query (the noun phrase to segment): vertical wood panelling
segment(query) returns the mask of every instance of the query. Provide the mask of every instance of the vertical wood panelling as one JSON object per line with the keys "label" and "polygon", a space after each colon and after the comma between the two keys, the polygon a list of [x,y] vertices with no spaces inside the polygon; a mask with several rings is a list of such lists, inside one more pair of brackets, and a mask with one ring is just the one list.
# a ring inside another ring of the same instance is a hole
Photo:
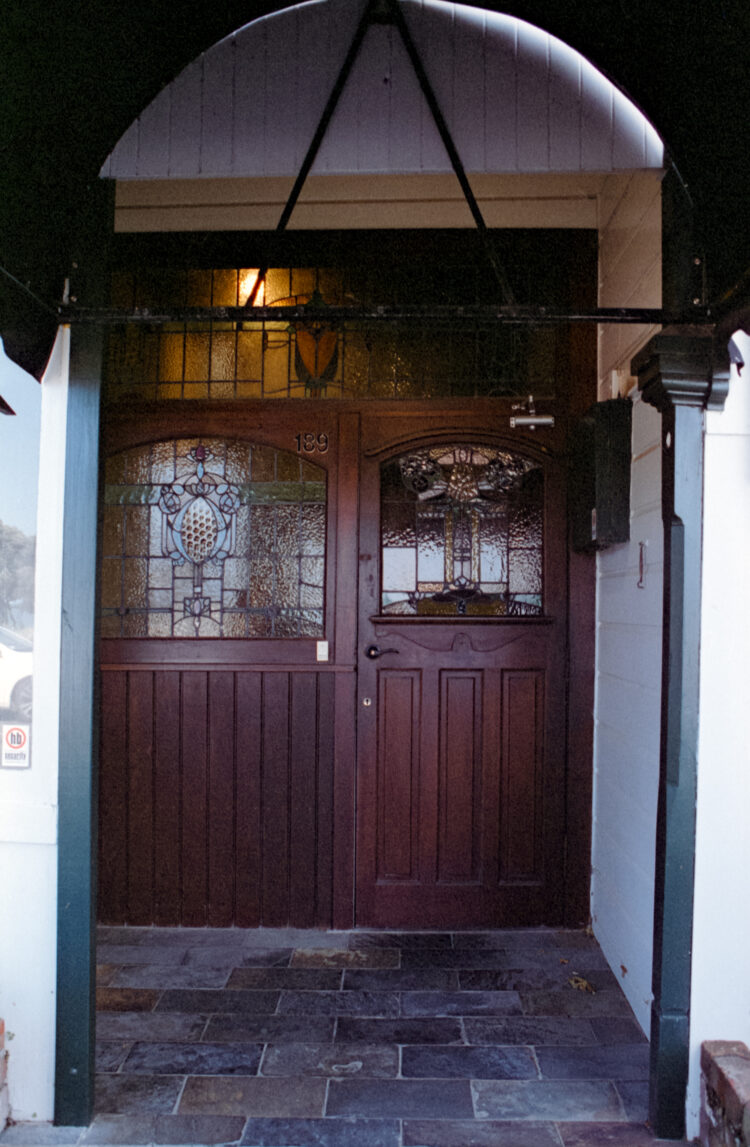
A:
{"label": "vertical wood panelling", "polygon": [[106,674],[102,683],[101,697],[102,715],[99,784],[100,802],[99,851],[99,873],[101,918],[104,923],[123,923],[127,918],[128,779],[127,756],[127,673],[121,671]]}
{"label": "vertical wood panelling", "polygon": [[317,787],[315,808],[316,822],[315,855],[316,859],[315,922],[317,926],[332,926],[333,912],[334,783],[334,747],[335,677],[342,675],[318,674]]}
{"label": "vertical wood panelling", "polygon": [[333,926],[337,928],[351,928],[354,922],[354,883],[355,781],[354,764],[356,756],[357,677],[353,674],[337,674],[334,682],[335,702],[336,739],[333,748],[333,798],[332,802],[333,822]]}
{"label": "vertical wood panelling", "polygon": [[515,26],[510,33],[502,36],[488,34],[485,56],[485,80],[486,84],[485,105],[485,170],[494,171],[503,169],[514,170],[517,165],[517,119],[518,115],[516,74],[517,30]]}
{"label": "vertical wood panelling", "polygon": [[261,923],[261,908],[260,889],[262,866],[262,843],[261,674],[254,672],[244,672],[237,675],[236,696],[236,831],[235,876],[236,898],[235,922],[238,926],[255,927]]}
{"label": "vertical wood panelling", "polygon": [[334,711],[338,678],[351,691],[347,675],[324,673],[132,669],[103,673],[102,763],[100,916],[103,922],[198,926],[331,926],[334,894]]}
{"label": "vertical wood panelling", "polygon": [[[409,170],[416,161],[421,169],[424,165],[425,141],[425,131],[431,131],[429,147],[443,148],[426,105],[414,71],[408,64],[405,49],[399,36],[391,35],[391,69],[389,85],[392,109],[390,113],[392,126],[390,130],[388,164],[385,170],[396,171]],[[398,129],[394,122],[400,119],[411,125],[409,133]]]}
{"label": "vertical wood panelling", "polygon": [[[368,37],[368,54],[361,51],[352,68],[348,82],[341,94],[319,153],[319,160],[314,169],[321,172],[356,171],[359,141],[359,115],[361,95],[361,74],[367,75],[370,42]],[[368,141],[373,147],[377,132],[383,128],[377,117],[373,116],[368,133]],[[377,93],[370,92],[374,104],[381,98],[382,72]],[[321,105],[321,112],[333,86],[330,82]],[[339,67],[343,62],[346,50],[341,53]],[[362,114],[366,115],[366,109],[362,106]]]}
{"label": "vertical wood panelling", "polygon": [[300,927],[310,927],[315,923],[316,857],[316,829],[318,742],[317,730],[318,718],[317,674],[296,674],[291,681],[289,819],[290,827],[290,882],[289,899],[292,916]]}
{"label": "vertical wood panelling", "polygon": [[256,169],[259,174],[266,174],[266,166],[261,159],[265,153],[265,86],[263,80],[265,65],[265,37],[259,27],[255,35],[238,37],[235,61],[235,77],[233,115],[233,157],[231,174],[242,174]]}
{"label": "vertical wood panelling", "polygon": [[[294,77],[297,113],[290,139],[295,149],[293,160],[295,170],[299,170],[319,122],[326,101],[332,89],[353,32],[346,20],[343,28],[333,12],[319,8],[317,12],[308,14],[298,22],[298,34],[301,39],[298,48],[299,67]],[[320,152],[313,171],[325,170],[325,166],[319,166],[322,157]]]}
{"label": "vertical wood panelling", "polygon": [[[483,124],[485,105],[485,51],[486,41],[483,15],[478,19],[471,20],[456,18],[453,27],[453,92],[451,126],[454,137],[462,139],[461,158],[466,171],[483,171],[485,167],[485,133]],[[482,130],[476,131],[477,122],[482,123]]]}
{"label": "vertical wood panelling", "polygon": [[542,757],[543,674],[538,670],[519,671],[507,671],[503,674],[502,711],[503,747],[501,805],[500,880],[507,882],[540,879],[541,845],[540,773]]}
{"label": "vertical wood panelling", "polygon": [[647,156],[645,126],[640,118],[634,115],[631,103],[622,92],[615,90],[613,94],[613,165],[614,169],[642,168],[647,166]]}
{"label": "vertical wood panelling", "polygon": [[181,820],[180,795],[180,675],[175,671],[154,673],[154,857],[154,924],[167,925],[174,923],[175,904],[179,904],[181,893],[180,852],[180,828]]}
{"label": "vertical wood panelling", "polygon": [[389,159],[392,117],[395,112],[392,101],[391,81],[393,66],[394,29],[386,26],[373,27],[368,35],[368,49],[366,54],[362,54],[356,66],[359,73],[356,84],[351,84],[351,90],[355,92],[356,106],[357,170],[364,173],[389,171]]}
{"label": "vertical wood panelling", "polygon": [[147,673],[130,676],[128,684],[128,710],[129,714],[127,750],[130,799],[128,823],[128,906],[130,918],[134,924],[149,923],[153,917],[154,826],[153,787],[153,675]]}
{"label": "vertical wood panelling", "polygon": [[234,85],[235,38],[228,38],[215,45],[214,49],[203,57],[203,96],[200,126],[201,150],[201,175],[213,175],[229,172],[232,168],[232,152]]}
{"label": "vertical wood panelling", "polygon": [[[300,21],[305,18],[295,6],[287,12],[285,20],[271,19],[265,23],[264,34],[265,42],[264,65],[257,78],[257,85],[263,89],[264,144],[262,154],[258,157],[266,174],[291,173],[291,158],[295,152],[297,129],[294,117],[297,107],[294,88],[294,70],[279,64],[288,55],[290,47],[297,61],[304,57],[304,48],[300,40]],[[327,96],[327,92],[321,103],[321,111]],[[262,112],[259,106],[255,114]]]}
{"label": "vertical wood panelling", "polygon": [[580,60],[558,41],[552,40],[550,44],[549,102],[550,128],[549,133],[550,171],[578,171],[581,164],[580,147],[581,109],[580,101],[581,71]]}
{"label": "vertical wood panelling", "polygon": [[165,90],[160,97],[156,99],[143,111],[138,122],[137,174],[139,178],[156,178],[165,176],[167,172],[168,145],[170,126],[170,104],[169,91]]}
{"label": "vertical wood panelling", "polygon": [[519,171],[549,171],[549,127],[548,84],[549,63],[548,56],[548,37],[540,30],[529,25],[520,25],[518,31],[517,78],[518,117],[519,123],[516,166]]}
{"label": "vertical wood panelling", "polygon": [[213,927],[230,926],[234,918],[235,778],[235,741],[234,674],[228,671],[210,673],[208,685],[209,722],[208,745],[208,798],[207,843],[208,869],[207,875],[208,897],[207,924]]}
{"label": "vertical wood panelling", "polygon": [[[203,672],[187,672],[182,675],[182,705],[181,716],[182,738],[182,822],[181,865],[183,886],[181,923],[187,926],[205,926],[207,902],[207,723],[208,703],[207,674]],[[139,673],[132,673],[131,678],[138,677]]]}
{"label": "vertical wood panelling", "polygon": [[403,672],[383,670],[378,675],[378,737],[377,760],[379,820],[377,854],[377,878],[381,880],[402,880],[415,879],[417,874],[417,833],[420,812],[416,806],[418,788],[421,674],[417,671]]}
{"label": "vertical wood panelling", "polygon": [[106,178],[133,178],[137,171],[138,140],[140,119],[137,119],[121,137],[101,171],[101,177]]}
{"label": "vertical wood panelling", "polygon": [[[661,167],[663,148],[640,112],[579,54],[535,27],[509,17],[449,4],[442,6],[403,3],[404,14],[466,169],[486,172],[600,170]],[[329,0],[325,3],[296,6],[256,21],[213,47],[163,90],[121,138],[101,173],[122,178],[213,175],[296,175],[351,42],[363,6],[347,0]],[[371,25],[313,170],[319,173],[450,171],[449,161],[420,93],[416,93],[411,65],[393,26]]]}
{"label": "vertical wood panelling", "polygon": [[585,170],[595,170],[610,171],[612,166],[613,88],[609,85],[602,85],[600,73],[587,61],[583,61],[581,77],[582,112],[581,129],[581,167]]}
{"label": "vertical wood panelling", "polygon": [[289,709],[290,698],[289,675],[285,673],[263,674],[262,692],[263,717],[262,740],[262,801],[263,813],[262,836],[263,841],[262,908],[264,923],[270,926],[281,926],[287,922],[289,886],[289,775],[290,766]]}
{"label": "vertical wood panelling", "polygon": [[481,802],[482,726],[482,674],[445,671],[440,674],[440,727],[438,809],[439,828],[437,877],[440,882],[468,882],[478,880],[479,854],[479,821]]}
{"label": "vertical wood panelling", "polygon": [[[425,28],[418,45],[423,64],[444,117],[452,133],[453,131],[454,77],[453,15],[451,9],[444,12],[434,12],[435,24],[431,30]],[[421,164],[418,154],[414,152],[416,164],[412,163],[407,170],[422,170],[431,172],[452,170],[446,150],[427,105],[423,98]],[[399,115],[396,129],[406,138],[410,137],[412,128]],[[454,135],[454,142],[461,156],[465,140]],[[402,57],[404,66],[411,70],[411,64],[405,52]]]}
{"label": "vertical wood panelling", "polygon": [[170,86],[170,114],[169,145],[167,150],[169,176],[173,178],[188,177],[200,169],[200,155],[201,133],[195,128],[200,119],[201,97],[202,81],[202,59],[184,69]]}

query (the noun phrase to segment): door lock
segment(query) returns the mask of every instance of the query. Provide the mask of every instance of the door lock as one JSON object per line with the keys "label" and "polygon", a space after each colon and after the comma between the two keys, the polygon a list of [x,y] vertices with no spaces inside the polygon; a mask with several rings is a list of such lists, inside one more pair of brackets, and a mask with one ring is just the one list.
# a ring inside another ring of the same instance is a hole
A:
{"label": "door lock", "polygon": [[386,654],[398,654],[400,651],[396,649],[387,649],[381,650],[379,646],[375,644],[370,644],[365,650],[365,656],[369,659],[374,660]]}

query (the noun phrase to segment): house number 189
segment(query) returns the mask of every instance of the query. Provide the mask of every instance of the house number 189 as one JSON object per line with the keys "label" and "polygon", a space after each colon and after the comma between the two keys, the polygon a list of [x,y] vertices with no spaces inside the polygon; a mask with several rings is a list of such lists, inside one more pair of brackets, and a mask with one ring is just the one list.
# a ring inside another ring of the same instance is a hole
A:
{"label": "house number 189", "polygon": [[309,432],[296,435],[295,440],[298,453],[327,453],[329,446],[329,439],[327,433],[320,433]]}

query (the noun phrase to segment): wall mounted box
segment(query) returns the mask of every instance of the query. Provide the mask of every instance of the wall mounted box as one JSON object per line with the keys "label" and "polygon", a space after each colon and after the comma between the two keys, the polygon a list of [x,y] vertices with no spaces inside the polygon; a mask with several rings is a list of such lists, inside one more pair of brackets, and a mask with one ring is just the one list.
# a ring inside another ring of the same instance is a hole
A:
{"label": "wall mounted box", "polygon": [[568,445],[569,463],[570,529],[571,545],[574,551],[591,553],[630,540],[630,482],[632,405],[629,399],[618,398],[596,404],[571,427]]}

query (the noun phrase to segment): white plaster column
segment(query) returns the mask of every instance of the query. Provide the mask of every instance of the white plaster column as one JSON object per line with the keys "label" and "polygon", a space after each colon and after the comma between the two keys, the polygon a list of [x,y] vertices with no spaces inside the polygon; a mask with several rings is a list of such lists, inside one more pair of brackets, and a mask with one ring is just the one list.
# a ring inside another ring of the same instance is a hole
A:
{"label": "white plaster column", "polygon": [[699,741],[689,1083],[687,1109],[687,1136],[698,1135],[700,1102],[700,1044],[707,1039],[750,1041],[750,781],[750,337],[737,335],[747,364],[740,375],[734,367],[725,411],[707,414],[705,453],[703,572]]}
{"label": "white plaster column", "polygon": [[53,1118],[56,979],[58,740],[60,673],[61,590],[64,479],[69,347],[69,329],[61,328],[42,383],[39,489],[36,564],[33,691],[32,761],[30,770],[0,771],[0,1012],[6,1023],[6,1044],[9,1054],[8,1078],[11,1115],[16,1120],[49,1120]]}

